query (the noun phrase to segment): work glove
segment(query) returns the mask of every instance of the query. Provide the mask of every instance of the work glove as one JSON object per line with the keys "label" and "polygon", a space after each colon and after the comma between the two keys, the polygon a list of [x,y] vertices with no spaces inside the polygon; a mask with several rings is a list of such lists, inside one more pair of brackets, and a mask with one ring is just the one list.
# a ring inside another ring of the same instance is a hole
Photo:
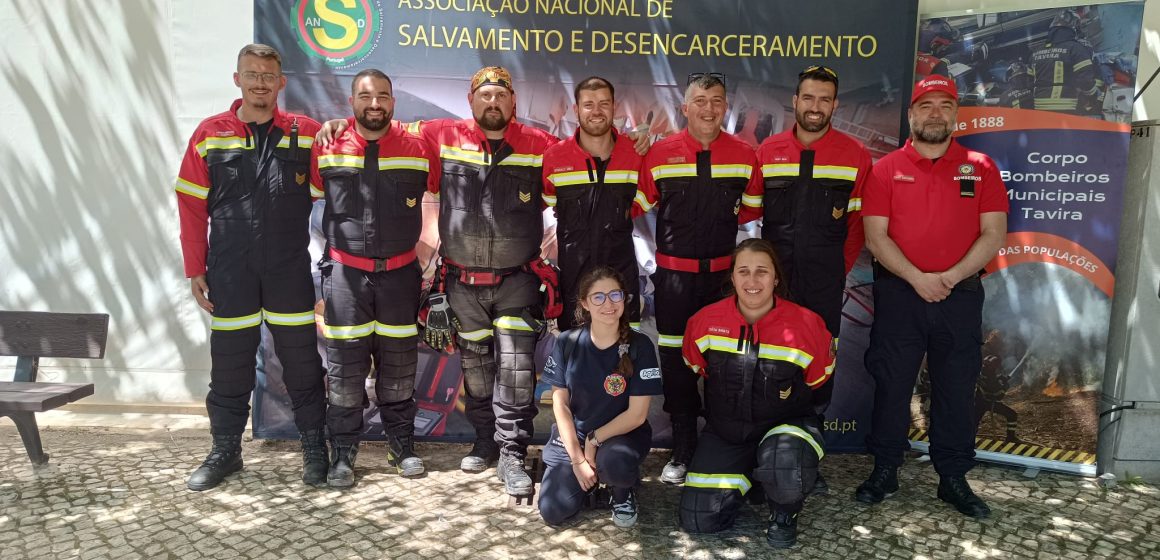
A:
{"label": "work glove", "polygon": [[447,293],[433,293],[428,296],[426,303],[426,327],[424,333],[424,341],[428,346],[437,351],[453,352],[455,348],[455,333],[460,329],[460,324],[450,306]]}

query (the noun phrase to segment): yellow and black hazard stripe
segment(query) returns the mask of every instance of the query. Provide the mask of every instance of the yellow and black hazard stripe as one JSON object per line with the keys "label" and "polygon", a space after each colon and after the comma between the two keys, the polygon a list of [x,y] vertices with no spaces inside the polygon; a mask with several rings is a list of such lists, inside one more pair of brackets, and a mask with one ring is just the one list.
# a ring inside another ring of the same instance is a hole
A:
{"label": "yellow and black hazard stripe", "polygon": [[[1052,460],[1085,465],[1094,465],[1096,461],[1096,454],[1073,450],[1069,450],[1024,443],[1011,442],[1004,440],[976,438],[975,446],[976,450],[1007,454],[1039,459]],[[926,430],[911,428],[908,438],[913,441],[929,442],[929,437]]]}

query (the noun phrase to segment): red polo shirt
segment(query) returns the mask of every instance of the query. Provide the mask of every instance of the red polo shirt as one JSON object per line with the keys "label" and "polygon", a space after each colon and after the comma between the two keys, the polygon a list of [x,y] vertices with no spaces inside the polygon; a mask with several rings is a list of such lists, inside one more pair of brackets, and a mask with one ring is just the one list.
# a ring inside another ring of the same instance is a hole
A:
{"label": "red polo shirt", "polygon": [[923,272],[943,272],[962,259],[980,235],[979,215],[989,212],[1008,212],[1009,202],[998,168],[986,154],[968,150],[952,139],[946,154],[936,160],[926,159],[916,151],[909,139],[904,147],[883,157],[875,164],[863,196],[863,215],[889,218],[888,234],[911,263]]}

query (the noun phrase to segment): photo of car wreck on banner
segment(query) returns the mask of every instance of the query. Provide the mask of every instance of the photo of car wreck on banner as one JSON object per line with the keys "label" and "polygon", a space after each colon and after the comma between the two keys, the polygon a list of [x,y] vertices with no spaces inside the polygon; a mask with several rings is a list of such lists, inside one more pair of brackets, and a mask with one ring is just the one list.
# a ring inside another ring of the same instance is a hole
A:
{"label": "photo of car wreck on banner", "polygon": [[[792,101],[799,71],[812,64],[825,64],[840,75],[840,106],[833,114],[832,126],[864,143],[876,159],[898,147],[918,18],[915,0],[874,6],[851,0],[784,5],[645,0],[591,3],[530,1],[509,3],[495,13],[477,11],[475,3],[361,1],[350,8],[313,1],[287,2],[255,0],[255,40],[272,45],[283,53],[283,71],[289,80],[281,104],[322,120],[349,117],[349,79],[362,69],[379,68],[392,78],[396,102],[394,119],[404,123],[471,116],[467,98],[470,76],[482,66],[501,65],[513,73],[517,121],[567,139],[579,127],[572,107],[575,82],[596,74],[615,85],[615,130],[647,132],[655,142],[686,127],[681,107],[689,73],[724,73],[729,107],[723,127],[754,147],[767,137],[794,126]],[[421,346],[415,396],[419,405],[415,435],[447,441],[466,441],[475,437],[465,417],[459,356]],[[862,398],[872,383],[861,369],[861,356],[842,350],[839,363],[858,367],[835,372],[835,393],[827,416],[830,449],[861,450],[869,403]],[[256,438],[293,437],[295,433],[276,357],[265,345],[252,423]],[[655,271],[654,212],[636,220],[634,235],[641,287],[642,331],[657,340],[649,275]],[[428,279],[436,267],[438,202],[428,195],[424,200],[424,230],[416,251]],[[535,390],[541,413],[536,418],[536,441],[544,441],[552,420],[549,389],[541,382]],[[650,420],[658,446],[670,443],[669,421],[655,398]],[[556,257],[555,219],[551,208],[544,211],[543,257]],[[541,367],[554,343],[554,333],[545,333],[537,344],[537,368]],[[382,436],[380,420],[372,407],[366,410],[367,440]],[[858,296],[846,303],[857,321],[865,312]],[[756,224],[738,230],[738,239],[759,235]],[[851,278],[867,278],[869,267],[864,262]]]}
{"label": "photo of car wreck on banner", "polygon": [[[954,77],[960,91],[957,138],[966,147],[989,154],[1000,167],[1010,201],[1007,242],[986,269],[982,343],[984,360],[975,395],[975,419],[979,427],[976,445],[979,458],[1094,476],[1098,403],[1105,362],[1126,171],[1131,114],[1144,3],[1133,2],[955,17],[921,19],[915,76],[938,74]],[[926,449],[929,382],[921,374],[912,404],[912,440],[918,449]]]}

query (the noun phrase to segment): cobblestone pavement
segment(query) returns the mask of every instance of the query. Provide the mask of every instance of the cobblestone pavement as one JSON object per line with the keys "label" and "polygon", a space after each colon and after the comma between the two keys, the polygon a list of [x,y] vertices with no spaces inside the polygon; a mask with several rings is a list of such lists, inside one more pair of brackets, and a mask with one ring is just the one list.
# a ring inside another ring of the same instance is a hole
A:
{"label": "cobblestone pavement", "polygon": [[382,558],[406,559],[497,558],[843,558],[1160,558],[1160,493],[1155,486],[1124,483],[1105,491],[1092,480],[1047,473],[1030,480],[1015,470],[982,465],[971,473],[974,486],[995,510],[992,518],[981,523],[964,517],[933,497],[937,478],[928,462],[909,461],[900,474],[903,489],[885,503],[869,508],[852,501],[852,490],[868,472],[868,458],[856,455],[830,456],[822,464],[832,494],[810,499],[800,523],[799,545],[787,553],[775,553],[764,544],[765,507],[744,510],[734,530],[718,535],[689,535],[677,529],[675,521],[679,490],[656,481],[665,454],[653,453],[646,464],[647,477],[639,494],[642,509],[637,527],[627,530],[614,527],[605,508],[586,511],[581,520],[563,529],[546,528],[532,507],[509,507],[493,471],[469,476],[456,468],[467,445],[418,444],[431,472],[424,478],[409,481],[389,472],[382,444],[366,444],[358,459],[358,486],[345,492],[304,487],[299,480],[300,456],[295,442],[245,441],[245,469],[215,490],[195,494],[184,487],[187,474],[202,460],[210,442],[206,431],[76,427],[42,429],[51,465],[34,471],[13,428],[7,423],[0,427],[0,558],[115,558],[311,559]]}

